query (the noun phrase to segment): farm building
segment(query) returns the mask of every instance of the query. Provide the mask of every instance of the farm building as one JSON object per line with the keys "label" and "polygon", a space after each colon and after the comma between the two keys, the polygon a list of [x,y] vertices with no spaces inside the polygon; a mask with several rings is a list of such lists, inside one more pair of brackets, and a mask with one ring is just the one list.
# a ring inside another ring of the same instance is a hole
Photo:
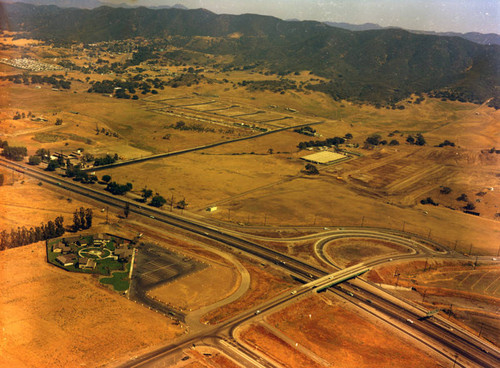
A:
{"label": "farm building", "polygon": [[348,159],[349,157],[345,155],[329,151],[323,151],[302,157],[300,159],[317,164],[330,164]]}

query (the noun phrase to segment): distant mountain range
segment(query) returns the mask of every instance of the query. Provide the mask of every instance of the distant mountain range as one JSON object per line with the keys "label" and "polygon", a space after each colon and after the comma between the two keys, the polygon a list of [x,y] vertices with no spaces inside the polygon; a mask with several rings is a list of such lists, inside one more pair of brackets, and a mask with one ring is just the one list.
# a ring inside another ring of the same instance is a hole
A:
{"label": "distant mountain range", "polygon": [[316,21],[286,21],[273,17],[249,14],[239,15],[218,15],[203,9],[197,10],[99,7],[94,9],[61,8],[53,6],[37,6],[20,3],[2,4],[3,10],[0,14],[0,27],[4,29],[29,32],[33,37],[60,42],[83,42],[87,43],[139,37],[163,39],[176,46],[189,50],[218,55],[233,55],[233,60],[228,66],[256,66],[280,73],[310,70],[315,74],[331,80],[315,88],[330,94],[333,98],[388,103],[392,103],[414,93],[444,90],[449,97],[465,101],[482,102],[498,94],[500,49],[498,45],[482,45],[457,37],[452,37],[411,33],[400,29],[385,29],[356,32],[334,27]]}
{"label": "distant mountain range", "polygon": [[[486,34],[475,32],[462,33],[452,32],[437,32],[429,31],[411,30],[407,31],[418,34],[422,34],[442,36],[455,37],[460,37],[468,40],[473,42],[485,45],[500,45],[500,35],[494,33],[490,33]],[[380,30],[383,29],[398,29],[398,27],[383,27],[377,24],[371,23],[367,23],[359,25],[355,25],[347,23],[340,22],[323,22],[330,26],[345,29],[352,31]]]}
{"label": "distant mountain range", "polygon": [[[86,9],[92,9],[103,6],[126,8],[136,8],[141,6],[130,3],[114,3],[104,2],[97,0],[12,0],[4,2],[21,2],[36,5],[53,5],[64,8],[72,7]],[[500,45],[500,35],[492,33],[485,34],[476,32],[461,33],[453,32],[436,32],[430,31],[408,30],[413,33],[422,34],[426,34],[442,36],[460,37],[476,43],[487,45]],[[366,23],[358,25],[342,22],[328,22],[323,22],[330,26],[344,29],[352,31],[361,31],[387,29],[400,27],[383,27],[377,24],[371,23]],[[147,6],[151,9],[165,9],[174,8],[187,10],[188,8],[181,4],[177,4],[172,6],[165,5],[159,6]],[[301,21],[297,19],[289,19],[286,21]]]}
{"label": "distant mountain range", "polygon": [[[54,5],[63,8],[71,8],[92,9],[103,6],[106,6],[118,8],[135,8],[140,6],[126,3],[114,3],[102,2],[98,0],[12,0],[7,2],[12,2],[10,3],[19,2],[35,5]],[[172,6],[165,5],[159,6],[149,6],[149,8],[154,9],[167,9],[171,8],[184,9],[189,9],[181,4],[177,4]]]}

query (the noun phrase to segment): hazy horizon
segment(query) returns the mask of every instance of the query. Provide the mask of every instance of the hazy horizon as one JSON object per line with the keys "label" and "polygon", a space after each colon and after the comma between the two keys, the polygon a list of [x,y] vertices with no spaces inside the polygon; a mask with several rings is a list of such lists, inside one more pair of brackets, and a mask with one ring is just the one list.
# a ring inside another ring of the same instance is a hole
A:
{"label": "hazy horizon", "polygon": [[138,0],[134,1],[114,0],[100,0],[117,4],[124,3],[135,5],[156,6],[181,4],[191,9],[204,8],[219,14],[236,14],[251,13],[274,16],[283,19],[311,20],[337,22],[344,22],[354,24],[374,23],[384,27],[394,26],[412,30],[418,30],[442,32],[461,32],[500,33],[500,0],[443,0],[438,2],[430,0],[277,0],[273,1],[255,0],[238,1],[232,0]]}

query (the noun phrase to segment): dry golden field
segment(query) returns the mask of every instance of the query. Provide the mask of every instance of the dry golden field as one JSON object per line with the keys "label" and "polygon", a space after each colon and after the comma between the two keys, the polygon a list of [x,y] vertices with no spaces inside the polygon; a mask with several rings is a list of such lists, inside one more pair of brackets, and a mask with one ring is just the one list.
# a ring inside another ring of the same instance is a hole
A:
{"label": "dry golden field", "polygon": [[240,332],[242,338],[250,345],[287,367],[322,367],[327,362],[335,362],[335,366],[342,367],[396,367],[400,366],[415,367],[445,367],[444,363],[408,342],[400,336],[395,335],[384,327],[376,324],[365,318],[356,311],[351,310],[349,306],[325,296],[316,295],[303,300],[267,317],[264,323],[252,326]]}

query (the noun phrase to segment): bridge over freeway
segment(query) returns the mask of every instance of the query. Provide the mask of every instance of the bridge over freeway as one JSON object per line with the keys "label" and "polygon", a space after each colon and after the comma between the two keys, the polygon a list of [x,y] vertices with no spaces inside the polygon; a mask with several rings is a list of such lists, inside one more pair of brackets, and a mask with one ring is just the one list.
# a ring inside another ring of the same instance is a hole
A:
{"label": "bridge over freeway", "polygon": [[369,271],[371,268],[368,267],[362,264],[358,264],[325,276],[321,277],[317,279],[302,285],[302,288],[307,289],[311,289],[315,288],[317,293],[324,291],[329,288],[336,285],[359,276]]}

